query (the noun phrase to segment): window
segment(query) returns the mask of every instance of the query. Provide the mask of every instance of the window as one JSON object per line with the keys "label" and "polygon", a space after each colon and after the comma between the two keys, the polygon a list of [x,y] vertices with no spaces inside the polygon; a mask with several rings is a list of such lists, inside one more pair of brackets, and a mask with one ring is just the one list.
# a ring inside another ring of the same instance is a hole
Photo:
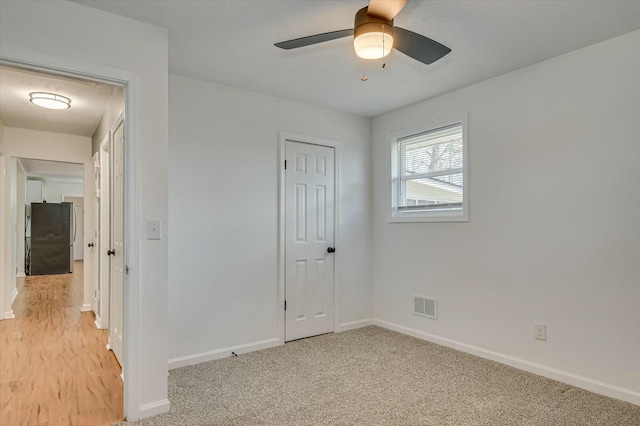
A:
{"label": "window", "polygon": [[466,120],[457,122],[394,138],[394,153],[393,200],[391,222],[443,221],[468,221],[467,194],[466,151],[465,128]]}

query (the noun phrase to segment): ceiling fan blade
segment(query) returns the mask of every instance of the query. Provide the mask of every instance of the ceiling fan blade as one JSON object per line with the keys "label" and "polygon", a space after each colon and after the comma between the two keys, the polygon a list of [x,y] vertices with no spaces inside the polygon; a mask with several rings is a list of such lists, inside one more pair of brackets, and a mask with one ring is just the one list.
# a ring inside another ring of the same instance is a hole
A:
{"label": "ceiling fan blade", "polygon": [[451,52],[451,49],[429,38],[402,28],[394,27],[394,40],[393,47],[403,53],[412,58],[425,64],[430,64],[438,60]]}
{"label": "ceiling fan blade", "polygon": [[390,21],[394,19],[394,18],[404,7],[407,4],[408,0],[370,0],[369,3],[367,14],[370,15],[385,19],[385,20]]}
{"label": "ceiling fan blade", "polygon": [[324,42],[353,35],[354,31],[353,29],[345,29],[336,31],[319,34],[286,41],[273,44],[277,47],[287,50],[306,46]]}

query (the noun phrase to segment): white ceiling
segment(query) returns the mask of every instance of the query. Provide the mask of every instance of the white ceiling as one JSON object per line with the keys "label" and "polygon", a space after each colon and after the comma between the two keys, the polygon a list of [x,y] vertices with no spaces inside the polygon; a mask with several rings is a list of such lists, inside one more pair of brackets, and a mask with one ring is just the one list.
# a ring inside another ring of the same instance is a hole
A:
{"label": "white ceiling", "polygon": [[51,179],[74,182],[82,182],[83,178],[84,168],[83,164],[61,162],[29,159],[21,158],[19,160],[23,167],[27,176],[32,177],[41,178],[45,180]]}
{"label": "white ceiling", "polygon": [[[640,29],[640,0],[599,1],[550,1],[496,0],[426,1],[412,0],[396,18],[395,25],[420,33],[452,48],[449,55],[429,66],[417,62],[396,51],[389,56],[384,71],[380,61],[367,62],[357,59],[353,51],[351,37],[289,51],[276,48],[273,43],[309,35],[353,27],[354,12],[368,4],[366,0],[327,1],[323,0],[288,1],[240,0],[225,1],[157,0],[120,1],[116,0],[77,0],[77,2],[169,29],[169,61],[171,73],[371,117],[610,38]],[[365,68],[370,80],[362,82],[360,78]]]}
{"label": "white ceiling", "polygon": [[[109,101],[115,90],[123,90],[114,86],[41,73],[4,66],[0,66],[0,113],[4,126],[23,128],[91,137],[96,129]],[[51,110],[34,105],[29,100],[29,93],[36,91],[50,92],[71,98],[71,108],[64,110]]]}

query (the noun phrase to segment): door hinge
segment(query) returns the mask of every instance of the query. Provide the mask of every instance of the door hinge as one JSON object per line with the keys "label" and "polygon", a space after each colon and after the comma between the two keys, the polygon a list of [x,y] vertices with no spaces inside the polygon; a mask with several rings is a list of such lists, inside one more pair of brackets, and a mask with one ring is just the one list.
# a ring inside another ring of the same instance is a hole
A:
{"label": "door hinge", "polygon": [[286,171],[287,167],[287,160],[285,160],[284,163],[284,168]]}
{"label": "door hinge", "polygon": [[287,308],[287,303],[285,299],[284,304],[284,309],[286,312]]}

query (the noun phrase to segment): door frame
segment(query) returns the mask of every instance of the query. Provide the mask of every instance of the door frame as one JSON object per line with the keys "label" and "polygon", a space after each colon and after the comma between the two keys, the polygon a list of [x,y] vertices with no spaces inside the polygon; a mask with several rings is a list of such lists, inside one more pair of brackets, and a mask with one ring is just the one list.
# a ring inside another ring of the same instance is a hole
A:
{"label": "door frame", "polygon": [[[278,279],[278,325],[280,344],[285,344],[285,311],[284,307],[285,297],[285,256],[286,242],[285,238],[286,222],[286,196],[286,179],[284,165],[286,157],[286,142],[288,141],[334,148],[334,246],[340,249],[339,215],[340,176],[340,142],[328,139],[308,136],[280,131],[279,136],[279,149],[278,162],[279,178],[278,201]],[[339,274],[341,263],[341,256],[334,256],[334,296],[333,301],[334,307],[333,332],[338,331],[340,298],[340,285]]]}
{"label": "door frame", "polygon": [[110,322],[110,259],[106,252],[110,248],[111,234],[111,158],[112,132],[110,128],[100,144],[98,154],[100,167],[99,184],[100,192],[98,217],[99,215],[98,244],[98,277],[99,283],[95,286],[99,288],[100,324],[100,328],[109,330]]}
{"label": "door frame", "polygon": [[76,61],[65,58],[18,49],[2,49],[0,53],[0,64],[41,72],[121,86],[124,90],[124,100],[127,124],[125,130],[124,159],[124,178],[125,182],[124,201],[124,225],[125,235],[124,262],[129,268],[129,273],[125,275],[124,322],[124,331],[126,338],[123,351],[122,369],[127,371],[124,382],[123,406],[125,419],[138,420],[140,411],[140,354],[141,294],[142,290],[139,270],[141,245],[139,223],[141,208],[139,194],[139,176],[141,142],[139,134],[140,98],[140,84],[139,77],[136,73],[91,62]]}

